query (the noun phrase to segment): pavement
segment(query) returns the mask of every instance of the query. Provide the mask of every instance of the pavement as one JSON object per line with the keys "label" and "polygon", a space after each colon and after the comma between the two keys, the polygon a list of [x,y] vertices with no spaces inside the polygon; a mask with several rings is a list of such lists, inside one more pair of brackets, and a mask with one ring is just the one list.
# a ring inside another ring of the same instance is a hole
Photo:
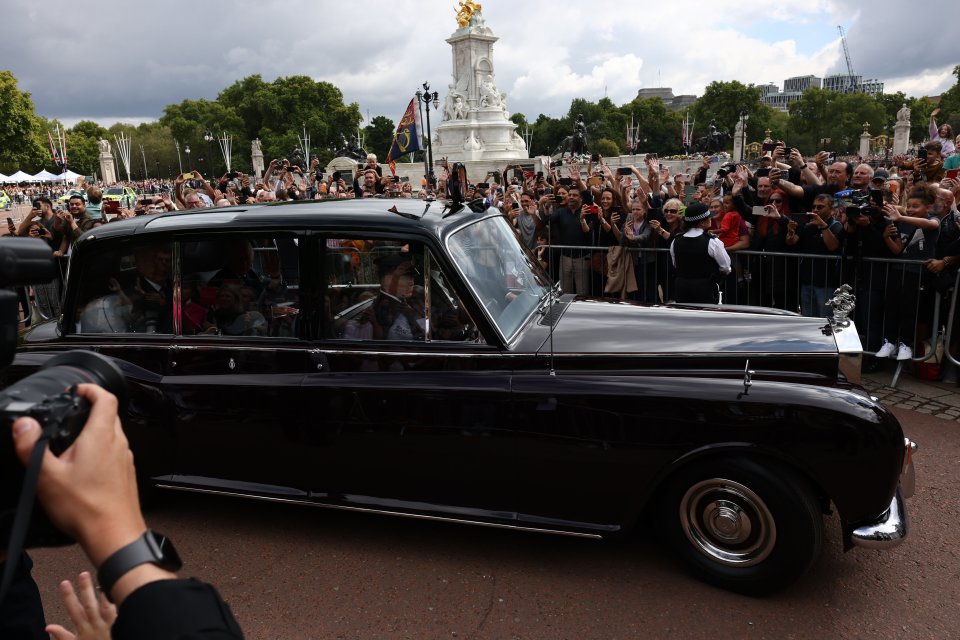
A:
{"label": "pavement", "polygon": [[896,388],[890,386],[894,376],[894,362],[884,363],[884,368],[878,371],[864,374],[861,383],[869,392],[888,406],[908,409],[958,423],[960,419],[960,388],[958,384],[918,379],[910,366],[905,367],[897,382]]}

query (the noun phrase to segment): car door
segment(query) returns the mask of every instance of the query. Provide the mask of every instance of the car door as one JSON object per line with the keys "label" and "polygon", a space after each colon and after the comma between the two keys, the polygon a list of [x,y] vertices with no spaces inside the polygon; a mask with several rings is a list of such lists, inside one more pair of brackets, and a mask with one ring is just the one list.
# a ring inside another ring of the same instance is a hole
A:
{"label": "car door", "polygon": [[178,238],[179,289],[177,338],[170,346],[164,384],[173,407],[177,441],[177,470],[171,481],[215,489],[267,495],[302,495],[300,467],[308,463],[293,444],[294,428],[302,410],[302,382],[304,375],[318,367],[318,355],[296,334],[300,299],[298,239],[291,233],[256,232],[219,235],[209,238],[195,236]]}
{"label": "car door", "polygon": [[[485,342],[446,272],[429,246],[414,238],[380,238],[357,233],[319,239],[317,255],[328,319],[319,329],[314,345],[324,358],[325,370],[308,373],[303,382],[307,395],[324,404],[312,404],[302,423],[305,445],[331,454],[318,456],[328,463],[327,474],[311,476],[311,489],[327,499],[355,505],[501,520],[513,520],[514,469],[508,426],[510,415],[510,376],[500,349]],[[424,332],[408,331],[419,320],[404,320],[399,313],[392,322],[407,325],[405,331],[376,330],[368,324],[389,313],[376,305],[386,306],[384,275],[399,254],[411,257],[414,296],[423,295]]]}

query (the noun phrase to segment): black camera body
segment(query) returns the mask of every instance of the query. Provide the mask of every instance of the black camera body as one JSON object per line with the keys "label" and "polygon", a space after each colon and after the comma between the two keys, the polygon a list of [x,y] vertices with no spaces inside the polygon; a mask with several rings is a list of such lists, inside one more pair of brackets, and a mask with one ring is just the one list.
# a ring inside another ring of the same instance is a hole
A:
{"label": "black camera body", "polygon": [[736,165],[731,162],[727,162],[718,168],[715,175],[716,179],[723,179],[728,175],[736,171]]}
{"label": "black camera body", "polygon": [[[0,394],[0,549],[7,548],[23,485],[24,468],[14,453],[11,429],[13,422],[22,417],[31,417],[38,421],[53,453],[59,455],[68,448],[79,434],[89,415],[89,403],[75,394],[76,385],[83,383],[97,384],[116,395],[121,407],[125,406],[126,388],[124,375],[113,361],[97,353],[77,350],[59,354],[49,359],[40,370],[6,387]],[[57,272],[51,249],[44,241],[20,238],[0,238],[0,286],[12,287],[49,282]],[[0,288],[0,370],[5,371],[13,361],[16,349],[19,314],[16,291]],[[25,548],[70,544],[72,540],[53,526],[40,507],[33,505],[30,523],[24,543]]]}
{"label": "black camera body", "polygon": [[849,219],[855,219],[864,216],[869,216],[872,222],[887,224],[886,216],[881,207],[877,205],[876,198],[870,191],[860,190],[848,190],[835,194],[835,197],[848,200],[845,209],[846,214]]}

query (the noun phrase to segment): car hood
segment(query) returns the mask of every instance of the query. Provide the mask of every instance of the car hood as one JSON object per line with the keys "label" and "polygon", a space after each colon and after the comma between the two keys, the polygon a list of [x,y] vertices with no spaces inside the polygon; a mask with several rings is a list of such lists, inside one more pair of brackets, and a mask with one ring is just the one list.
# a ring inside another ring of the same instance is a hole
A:
{"label": "car hood", "polygon": [[[775,310],[736,306],[650,305],[577,297],[569,302],[553,329],[552,348],[554,353],[676,354],[836,354],[839,350],[833,333],[823,331],[828,322],[820,318],[810,318]],[[544,353],[551,348],[548,340],[539,350]]]}

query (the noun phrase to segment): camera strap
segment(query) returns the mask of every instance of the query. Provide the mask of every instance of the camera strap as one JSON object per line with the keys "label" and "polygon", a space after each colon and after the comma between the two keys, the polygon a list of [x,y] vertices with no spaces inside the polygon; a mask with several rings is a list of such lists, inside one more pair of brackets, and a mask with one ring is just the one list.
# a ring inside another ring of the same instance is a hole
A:
{"label": "camera strap", "polygon": [[44,454],[49,444],[50,433],[45,429],[35,444],[26,469],[8,544],[7,553],[2,579],[0,583],[0,603],[6,596],[18,564],[21,560],[24,540],[29,526],[36,493],[37,484]]}

